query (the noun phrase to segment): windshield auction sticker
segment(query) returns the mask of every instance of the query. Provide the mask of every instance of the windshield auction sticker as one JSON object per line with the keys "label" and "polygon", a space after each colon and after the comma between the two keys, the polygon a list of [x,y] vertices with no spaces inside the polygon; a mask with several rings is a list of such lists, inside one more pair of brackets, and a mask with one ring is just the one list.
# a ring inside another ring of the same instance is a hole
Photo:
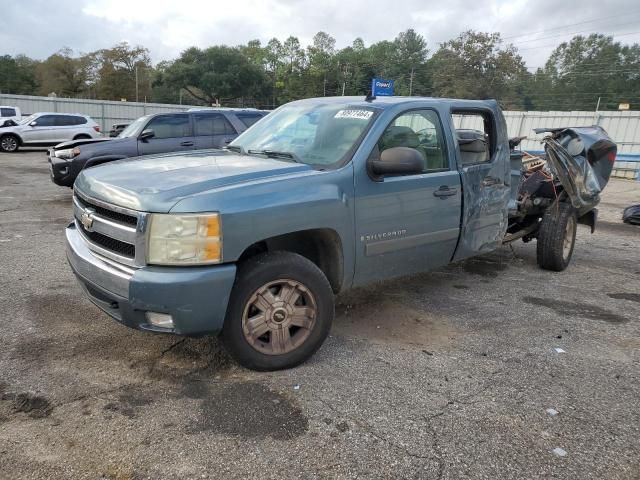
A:
{"label": "windshield auction sticker", "polygon": [[334,118],[358,119],[365,120],[370,119],[373,114],[373,111],[363,110],[340,110],[335,114]]}

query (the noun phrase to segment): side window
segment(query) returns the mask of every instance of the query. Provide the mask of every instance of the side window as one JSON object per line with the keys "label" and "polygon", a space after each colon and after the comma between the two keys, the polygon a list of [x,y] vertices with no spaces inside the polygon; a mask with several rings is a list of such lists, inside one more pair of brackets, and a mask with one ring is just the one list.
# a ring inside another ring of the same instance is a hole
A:
{"label": "side window", "polygon": [[415,149],[420,152],[424,160],[423,172],[446,169],[450,168],[448,162],[444,147],[444,139],[440,121],[434,110],[417,110],[404,113],[393,120],[383,133],[378,142],[377,146],[380,153],[387,149],[395,147],[406,147]]}
{"label": "side window", "polygon": [[12,117],[16,116],[16,112],[15,109],[9,108],[0,108],[0,117]]}
{"label": "side window", "polygon": [[198,136],[225,135],[232,135],[237,134],[235,130],[226,118],[222,114],[216,113],[199,113],[194,114],[195,128],[195,135]]}
{"label": "side window", "polygon": [[490,162],[495,148],[493,119],[489,113],[468,111],[453,111],[453,120],[456,130],[456,137],[460,151],[461,159],[463,166],[485,163]]}
{"label": "side window", "polygon": [[87,119],[84,117],[79,116],[75,116],[74,118],[73,116],[73,125],[82,125],[87,124]]}
{"label": "side window", "polygon": [[58,126],[71,126],[77,124],[75,119],[79,117],[77,117],[69,115],[57,115],[55,118],[55,125]]}
{"label": "side window", "polygon": [[154,138],[158,139],[175,138],[191,136],[191,130],[188,114],[174,114],[170,115],[161,115],[152,119],[144,129],[152,129],[155,134]]}
{"label": "side window", "polygon": [[56,116],[54,115],[44,115],[35,119],[36,125],[39,127],[44,127],[55,126],[56,124]]}
{"label": "side window", "polygon": [[255,123],[263,117],[263,115],[259,113],[239,113],[235,115],[237,116],[237,118],[248,128],[252,126]]}

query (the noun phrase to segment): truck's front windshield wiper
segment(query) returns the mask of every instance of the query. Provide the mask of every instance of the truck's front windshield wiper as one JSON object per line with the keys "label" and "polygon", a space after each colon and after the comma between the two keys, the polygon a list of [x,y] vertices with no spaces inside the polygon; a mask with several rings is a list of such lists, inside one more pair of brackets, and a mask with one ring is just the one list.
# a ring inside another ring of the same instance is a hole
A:
{"label": "truck's front windshield wiper", "polygon": [[293,153],[289,152],[270,150],[267,149],[263,150],[248,150],[247,153],[251,155],[251,154],[255,154],[264,155],[270,158],[284,158],[289,159],[297,163],[301,163],[300,159]]}
{"label": "truck's front windshield wiper", "polygon": [[242,155],[246,154],[245,153],[243,147],[241,146],[233,145],[231,146],[227,145],[229,146],[224,147],[224,149],[238,153]]}

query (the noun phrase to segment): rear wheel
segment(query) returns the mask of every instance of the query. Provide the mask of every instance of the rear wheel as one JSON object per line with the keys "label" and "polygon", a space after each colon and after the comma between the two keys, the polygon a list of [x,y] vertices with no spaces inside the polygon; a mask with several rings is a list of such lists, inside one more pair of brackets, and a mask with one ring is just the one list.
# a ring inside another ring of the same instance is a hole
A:
{"label": "rear wheel", "polygon": [[311,357],[321,345],[329,332],[334,314],[334,299],[330,284],[320,269],[305,257],[289,252],[274,252],[253,257],[240,266],[232,293],[222,333],[223,343],[232,356],[245,367],[256,370],[275,370],[294,367]]}
{"label": "rear wheel", "polygon": [[9,153],[16,152],[19,148],[20,143],[19,138],[14,135],[8,134],[0,137],[0,151]]}
{"label": "rear wheel", "polygon": [[554,271],[562,271],[566,269],[570,262],[574,250],[577,227],[577,219],[575,209],[569,204],[563,202],[552,206],[544,213],[538,234],[537,245],[537,262],[541,268]]}

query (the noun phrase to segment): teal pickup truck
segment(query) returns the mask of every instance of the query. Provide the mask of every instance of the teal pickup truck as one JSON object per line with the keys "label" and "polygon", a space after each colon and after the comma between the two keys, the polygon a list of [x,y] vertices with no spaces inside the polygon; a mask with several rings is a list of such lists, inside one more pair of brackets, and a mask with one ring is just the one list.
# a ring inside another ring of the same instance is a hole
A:
{"label": "teal pickup truck", "polygon": [[578,222],[595,226],[598,194],[608,180],[617,147],[600,128],[552,129],[545,139],[546,158],[523,166],[522,155],[508,139],[504,118],[496,102],[408,97],[337,97],[301,100],[280,107],[238,137],[225,149],[148,156],[115,162],[84,170],[75,182],[73,202],[74,220],[66,229],[67,258],[91,301],[122,324],[143,330],[193,336],[220,334],[227,349],[243,366],[261,371],[292,367],[306,360],[320,347],[328,333],[334,316],[334,294],[357,285],[432,269],[491,251],[514,239],[538,240],[538,263],[547,270],[564,270],[571,259]]}

